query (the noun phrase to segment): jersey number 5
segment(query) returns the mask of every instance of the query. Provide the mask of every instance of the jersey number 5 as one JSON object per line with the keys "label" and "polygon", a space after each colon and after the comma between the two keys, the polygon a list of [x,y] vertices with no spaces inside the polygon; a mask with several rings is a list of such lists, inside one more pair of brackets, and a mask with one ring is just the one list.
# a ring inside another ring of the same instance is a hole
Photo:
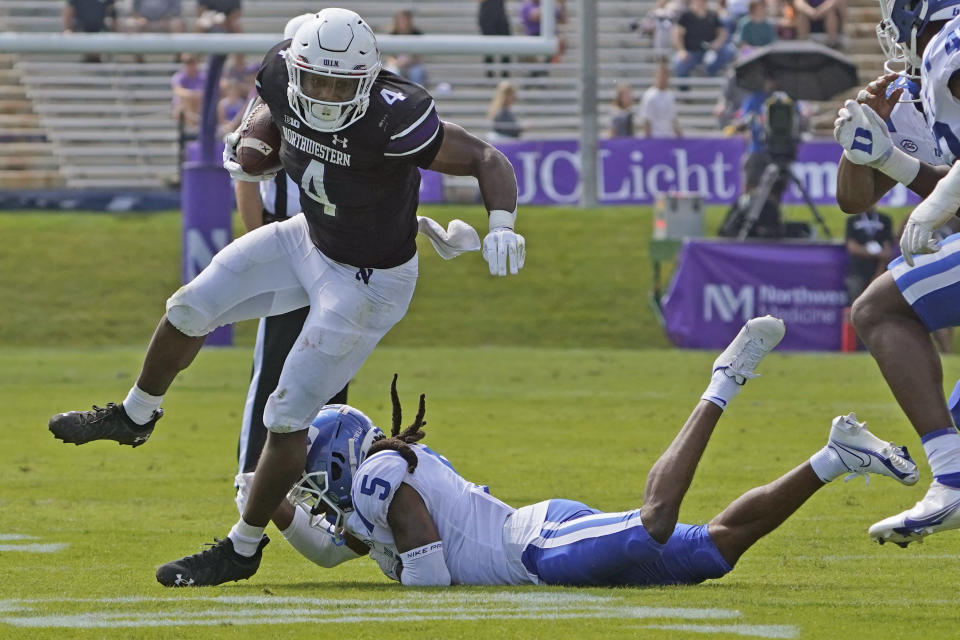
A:
{"label": "jersey number 5", "polygon": [[365,475],[362,480],[360,490],[363,495],[372,495],[376,492],[378,488],[382,489],[382,493],[378,497],[379,500],[385,500],[389,494],[392,486],[386,481],[380,478],[371,478]]}
{"label": "jersey number 5", "polygon": [[324,172],[325,168],[324,164],[315,160],[311,160],[303,174],[300,185],[302,191],[309,197],[322,205],[322,210],[325,215],[336,216],[336,208],[334,204],[330,202],[325,191],[324,182]]}

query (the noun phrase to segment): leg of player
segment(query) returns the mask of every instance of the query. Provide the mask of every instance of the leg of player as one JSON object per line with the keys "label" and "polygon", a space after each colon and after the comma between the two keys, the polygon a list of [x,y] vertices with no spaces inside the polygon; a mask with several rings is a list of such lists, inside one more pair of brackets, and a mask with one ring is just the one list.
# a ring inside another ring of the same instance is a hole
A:
{"label": "leg of player", "polygon": [[849,474],[866,475],[871,473],[891,477],[906,485],[915,484],[918,478],[916,466],[905,449],[879,439],[867,430],[864,423],[858,422],[854,414],[834,418],[827,444],[807,461],[767,485],[752,489],[735,500],[708,524],[708,533],[724,558],[732,567],[744,552],[762,537],[779,526],[819,489],[838,477]]}
{"label": "leg of player", "polygon": [[782,320],[768,316],[749,320],[732,342],[715,360],[710,384],[696,407],[669,447],[658,459],[647,476],[642,512],[643,526],[656,542],[665,543],[673,532],[677,521],[680,505],[715,426],[725,407],[738,393],[747,380],[757,376],[754,372],[763,357],[779,343],[785,331]]}
{"label": "leg of player", "polygon": [[957,280],[953,267],[960,244],[960,234],[942,241],[941,250],[934,254],[917,257],[913,268],[898,258],[887,273],[875,280],[854,304],[852,316],[853,324],[869,349],[900,406],[920,436],[934,479],[925,497],[912,508],[876,523],[868,530],[871,537],[879,542],[892,541],[902,546],[936,532],[960,527],[960,439],[943,393],[943,379],[940,359],[929,333],[940,328],[960,324],[960,309],[954,299]]}
{"label": "leg of player", "polygon": [[165,393],[178,373],[192,362],[207,335],[217,327],[242,320],[282,313],[308,305],[309,298],[301,283],[307,276],[296,271],[313,267],[322,274],[321,267],[309,261],[316,250],[309,238],[304,219],[292,219],[285,222],[256,229],[227,245],[197,277],[176,291],[167,301],[167,312],[156,329],[147,352],[140,376],[122,404],[109,403],[106,408],[94,407],[93,411],[72,411],[55,415],[49,422],[50,432],[65,442],[79,444],[104,439],[135,446],[145,443],[162,413],[159,407]]}
{"label": "leg of player", "polygon": [[887,272],[872,283],[853,305],[851,319],[858,334],[869,349],[900,406],[920,436],[953,425],[942,387],[943,379],[940,359],[928,330],[898,289],[891,272]]}
{"label": "leg of player", "polygon": [[194,337],[186,335],[173,326],[164,314],[153,335],[138,380],[122,404],[108,403],[105,408],[96,407],[91,411],[74,411],[55,415],[49,422],[49,430],[61,441],[78,445],[98,439],[108,439],[135,447],[145,443],[150,436],[156,423],[164,415],[160,405],[164,395],[179,372],[189,366],[203,345],[205,336]]}

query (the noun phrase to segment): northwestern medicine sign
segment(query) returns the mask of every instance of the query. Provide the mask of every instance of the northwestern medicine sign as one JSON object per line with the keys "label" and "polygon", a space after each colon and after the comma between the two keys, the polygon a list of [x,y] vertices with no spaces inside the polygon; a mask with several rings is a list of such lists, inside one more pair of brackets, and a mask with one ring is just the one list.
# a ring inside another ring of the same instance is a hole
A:
{"label": "northwestern medicine sign", "polygon": [[[598,197],[602,204],[650,204],[662,193],[673,191],[699,193],[711,204],[730,204],[740,191],[742,159],[746,149],[744,138],[662,139],[638,138],[600,140],[598,152]],[[501,142],[496,145],[509,159],[516,172],[519,190],[519,204],[576,204],[581,196],[579,143],[574,140],[539,140],[533,141]],[[817,204],[835,204],[836,166],[842,149],[836,142],[803,142],[792,170]],[[898,185],[880,203],[890,206],[901,206],[918,201],[902,185]],[[792,183],[782,199],[787,203],[799,203],[803,201],[799,191]]]}

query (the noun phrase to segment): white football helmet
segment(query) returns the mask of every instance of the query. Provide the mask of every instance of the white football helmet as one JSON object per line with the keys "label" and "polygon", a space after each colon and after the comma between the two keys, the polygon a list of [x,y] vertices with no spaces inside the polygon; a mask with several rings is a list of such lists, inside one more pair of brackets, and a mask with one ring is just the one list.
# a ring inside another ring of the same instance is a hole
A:
{"label": "white football helmet", "polygon": [[295,35],[298,28],[307,21],[312,19],[317,15],[313,13],[305,13],[290,19],[285,25],[283,33],[283,40],[290,39]]}
{"label": "white football helmet", "polygon": [[288,73],[288,102],[295,113],[311,128],[326,132],[340,131],[362,118],[368,108],[370,91],[381,67],[380,53],[373,32],[364,20],[355,12],[339,8],[329,8],[321,11],[297,29],[290,46],[284,54]]}

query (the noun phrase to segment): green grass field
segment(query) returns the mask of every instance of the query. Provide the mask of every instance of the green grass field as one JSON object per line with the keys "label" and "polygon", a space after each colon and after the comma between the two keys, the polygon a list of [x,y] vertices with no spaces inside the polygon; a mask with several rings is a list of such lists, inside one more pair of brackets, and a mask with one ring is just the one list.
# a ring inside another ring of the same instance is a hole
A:
{"label": "green grass field", "polygon": [[[960,570],[959,533],[944,533],[905,550],[871,543],[866,527],[920,499],[930,478],[926,464],[918,487],[905,488],[888,479],[836,481],[816,495],[788,523],[756,545],[726,578],[699,586],[638,589],[475,588],[410,591],[391,583],[366,559],[326,571],[309,564],[288,547],[274,528],[261,570],[251,581],[200,590],[165,590],[154,581],[154,568],[226,533],[237,517],[232,492],[236,439],[250,365],[250,326],[241,327],[235,349],[205,349],[164,401],[168,414],[147,446],[133,450],[102,442],[79,447],[61,445],[44,428],[53,412],[121,400],[139,369],[142,351],[166,297],[177,284],[178,222],[174,214],[138,216],[0,214],[0,235],[8,240],[1,256],[0,363],[0,638],[224,638],[247,632],[269,637],[474,638],[478,637],[809,638],[876,637],[920,633],[926,638],[956,638],[955,578]],[[522,223],[529,245],[527,268],[516,280],[491,280],[477,255],[445,263],[423,250],[420,287],[409,315],[367,362],[351,386],[351,401],[380,422],[389,420],[388,384],[398,370],[401,394],[411,414],[418,392],[427,393],[427,443],[448,456],[462,474],[516,507],[550,497],[576,498],[603,510],[623,510],[639,505],[646,471],[672,438],[703,389],[714,353],[669,349],[646,302],[651,279],[646,252],[650,211],[614,208],[598,211],[530,210]],[[685,522],[704,522],[745,490],[771,480],[801,462],[824,443],[831,417],[854,409],[881,436],[907,444],[922,458],[920,445],[867,354],[773,354],[723,418],[680,513]],[[432,210],[439,220],[456,215],[478,225],[482,211]],[[960,361],[947,356],[944,371],[950,384],[960,373]]]}

